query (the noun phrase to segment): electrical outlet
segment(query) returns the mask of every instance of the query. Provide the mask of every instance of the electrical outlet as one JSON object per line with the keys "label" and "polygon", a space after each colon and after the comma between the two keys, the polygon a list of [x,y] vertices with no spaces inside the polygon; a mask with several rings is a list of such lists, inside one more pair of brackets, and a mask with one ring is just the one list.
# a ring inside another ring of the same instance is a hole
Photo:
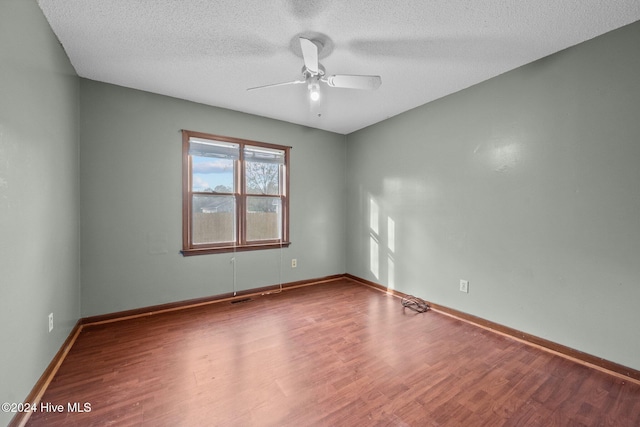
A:
{"label": "electrical outlet", "polygon": [[296,268],[297,266],[297,259],[292,259],[291,262],[291,268]]}
{"label": "electrical outlet", "polygon": [[50,313],[48,317],[49,332],[51,332],[52,331],[54,326],[53,319],[53,313]]}
{"label": "electrical outlet", "polygon": [[460,282],[459,289],[461,292],[468,293],[469,291],[469,282],[466,280],[462,280],[461,278]]}

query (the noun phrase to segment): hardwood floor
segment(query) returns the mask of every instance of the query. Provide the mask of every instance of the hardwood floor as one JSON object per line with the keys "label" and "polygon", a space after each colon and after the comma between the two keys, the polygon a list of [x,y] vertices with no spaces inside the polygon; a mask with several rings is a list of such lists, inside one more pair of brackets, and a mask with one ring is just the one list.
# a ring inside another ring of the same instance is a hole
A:
{"label": "hardwood floor", "polygon": [[[237,304],[226,302],[84,328],[42,398],[42,404],[63,405],[63,413],[39,411],[31,415],[27,426],[216,426],[571,426],[640,426],[640,386],[436,312],[418,313],[402,308],[400,300],[347,280],[341,280],[259,297]],[[69,412],[68,403],[86,404],[90,404],[90,412]]]}

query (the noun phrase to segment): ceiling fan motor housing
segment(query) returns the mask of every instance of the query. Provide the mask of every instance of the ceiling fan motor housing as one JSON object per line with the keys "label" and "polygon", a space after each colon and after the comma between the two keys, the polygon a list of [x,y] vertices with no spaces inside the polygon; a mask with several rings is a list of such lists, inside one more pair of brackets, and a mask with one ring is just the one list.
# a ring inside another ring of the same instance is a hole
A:
{"label": "ceiling fan motor housing", "polygon": [[318,72],[316,73],[308,69],[306,65],[303,65],[302,69],[302,73],[305,79],[307,80],[312,77],[320,77],[320,78],[324,76],[326,72],[325,68],[320,64],[318,62]]}

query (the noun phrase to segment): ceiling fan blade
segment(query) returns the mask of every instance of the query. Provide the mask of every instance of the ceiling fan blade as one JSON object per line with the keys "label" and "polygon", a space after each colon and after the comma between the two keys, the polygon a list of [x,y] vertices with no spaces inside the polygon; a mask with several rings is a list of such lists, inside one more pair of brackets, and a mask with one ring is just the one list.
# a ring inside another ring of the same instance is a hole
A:
{"label": "ceiling fan blade", "polygon": [[381,85],[382,81],[380,76],[360,75],[331,75],[321,79],[331,87],[367,90],[375,90]]}
{"label": "ceiling fan blade", "polygon": [[299,84],[303,84],[307,82],[303,80],[297,80],[295,81],[284,82],[282,83],[270,84],[256,87],[248,88],[247,91],[251,91],[254,90],[267,88],[274,87],[290,85]]}
{"label": "ceiling fan blade", "polygon": [[318,64],[318,46],[311,40],[301,37],[299,38],[305,66],[310,72],[314,74],[318,74],[319,69]]}

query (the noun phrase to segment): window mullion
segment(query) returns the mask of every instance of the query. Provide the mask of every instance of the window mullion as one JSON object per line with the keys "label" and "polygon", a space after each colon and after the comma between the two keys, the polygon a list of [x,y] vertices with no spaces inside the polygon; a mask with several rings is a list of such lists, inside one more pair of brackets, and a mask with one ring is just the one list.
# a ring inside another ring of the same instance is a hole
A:
{"label": "window mullion", "polygon": [[244,146],[244,144],[240,144],[239,150],[237,186],[236,191],[238,200],[237,201],[237,212],[236,216],[237,226],[237,241],[239,245],[246,245],[246,212],[245,177]]}

